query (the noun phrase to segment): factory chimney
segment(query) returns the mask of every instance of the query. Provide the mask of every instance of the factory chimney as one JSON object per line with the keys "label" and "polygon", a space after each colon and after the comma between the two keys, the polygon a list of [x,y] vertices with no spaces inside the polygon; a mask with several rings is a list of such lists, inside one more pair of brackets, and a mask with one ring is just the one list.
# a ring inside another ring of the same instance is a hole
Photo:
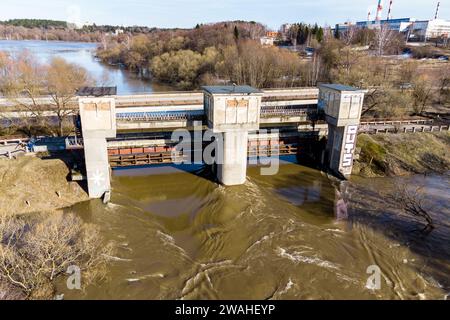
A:
{"label": "factory chimney", "polygon": [[436,11],[434,19],[437,19],[438,17],[439,10],[440,6],[440,2],[438,2],[437,5]]}
{"label": "factory chimney", "polygon": [[381,16],[383,7],[382,4],[382,0],[380,0],[378,1],[377,12],[376,17],[376,21],[381,21]]}
{"label": "factory chimney", "polygon": [[387,20],[391,20],[392,18],[392,13],[391,15],[392,9],[393,0],[390,0],[389,8],[388,13]]}

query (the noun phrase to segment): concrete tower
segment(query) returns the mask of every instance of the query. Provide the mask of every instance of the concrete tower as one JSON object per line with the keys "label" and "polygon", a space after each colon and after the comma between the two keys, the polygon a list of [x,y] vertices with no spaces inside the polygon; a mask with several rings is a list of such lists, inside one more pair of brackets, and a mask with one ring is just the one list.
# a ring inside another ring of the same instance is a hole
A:
{"label": "concrete tower", "polygon": [[319,108],[324,110],[329,129],[328,136],[327,150],[329,167],[332,171],[345,177],[350,175],[352,171],[354,151],[356,147],[356,141],[364,98],[366,91],[351,87],[335,84],[323,84],[319,86]]}
{"label": "concrete tower", "polygon": [[218,160],[217,167],[217,176],[219,181],[226,186],[245,184],[246,178],[248,147],[248,131],[259,130],[261,102],[263,93],[256,89],[248,86],[208,86],[204,88],[204,100],[205,112],[207,116],[208,127],[215,133],[221,133],[223,136],[223,148],[215,152],[221,154],[215,159]]}
{"label": "concrete tower", "polygon": [[83,92],[79,92],[79,105],[85,156],[85,161],[89,198],[100,198],[106,194],[110,194],[110,168],[108,159],[107,142],[106,138],[112,138],[116,137],[116,125],[115,102],[114,97],[108,96],[97,96],[98,88],[84,88]]}

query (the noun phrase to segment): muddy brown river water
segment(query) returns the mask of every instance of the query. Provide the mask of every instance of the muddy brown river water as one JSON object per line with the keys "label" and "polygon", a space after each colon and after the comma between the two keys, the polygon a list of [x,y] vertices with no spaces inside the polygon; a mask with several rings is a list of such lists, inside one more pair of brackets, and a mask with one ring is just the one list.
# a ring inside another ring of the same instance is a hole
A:
{"label": "muddy brown river water", "polygon": [[[206,169],[200,167],[195,173],[163,167],[130,169],[113,171],[113,201],[105,207],[100,201],[90,201],[76,205],[71,210],[81,215],[86,221],[98,224],[106,238],[115,242],[117,246],[116,256],[111,262],[108,278],[83,292],[60,289],[67,299],[336,299],[445,299],[449,291],[450,242],[449,179],[447,175],[403,178],[405,183],[425,183],[440,225],[428,236],[412,231],[418,225],[396,214],[390,214],[375,191],[391,189],[393,179],[353,179],[344,197],[348,210],[348,218],[336,216],[337,184],[318,171],[291,162],[281,165],[279,174],[274,176],[261,176],[257,167],[249,167],[248,182],[243,186],[225,188],[211,181]],[[368,278],[367,267],[375,265],[381,269],[381,289],[375,290],[366,288]]]}
{"label": "muddy brown river water", "polygon": [[[279,174],[272,176],[261,176],[257,167],[248,168],[248,182],[243,186],[227,188],[212,182],[206,169],[199,167],[193,173],[160,167],[118,170],[113,173],[113,201],[105,207],[100,201],[85,202],[68,209],[80,215],[88,222],[98,224],[104,237],[117,245],[117,252],[111,261],[107,280],[89,287],[85,292],[68,290],[62,278],[58,290],[67,299],[333,299],[443,299],[450,293],[450,228],[449,191],[450,179],[448,175],[416,176],[407,178],[353,179],[342,200],[336,191],[337,185],[318,171],[292,163],[281,165]],[[0,41],[0,49],[14,53],[27,48],[43,62],[56,55],[84,67],[100,82],[106,73],[112,84],[117,85],[120,94],[166,90],[170,88],[145,81],[122,69],[104,65],[93,58],[95,44],[31,41]],[[426,236],[415,231],[419,226],[407,218],[391,213],[379,192],[389,193],[395,181],[412,184],[425,184],[424,190],[433,205],[433,216],[439,224],[433,232]],[[380,290],[367,289],[367,267],[377,265],[382,272]]]}

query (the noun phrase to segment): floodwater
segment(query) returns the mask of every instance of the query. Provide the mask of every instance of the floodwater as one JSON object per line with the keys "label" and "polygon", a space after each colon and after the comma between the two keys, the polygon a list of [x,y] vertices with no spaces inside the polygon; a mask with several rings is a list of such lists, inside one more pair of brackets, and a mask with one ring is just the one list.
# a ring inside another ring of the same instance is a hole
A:
{"label": "floodwater", "polygon": [[[321,172],[292,163],[284,163],[278,175],[261,177],[259,167],[249,167],[248,181],[244,186],[226,187],[213,183],[207,169],[201,167],[192,172],[165,167],[158,167],[114,170],[112,202],[105,206],[98,200],[79,204],[68,210],[79,214],[88,222],[98,224],[107,240],[116,242],[117,251],[111,262],[108,278],[83,292],[60,289],[67,299],[351,299],[445,299],[450,291],[450,244],[449,175],[387,179],[354,179],[340,197],[338,185]],[[389,214],[382,197],[375,195],[377,190],[390,191],[395,180],[412,184],[423,183],[439,225],[428,236],[416,231],[422,226],[396,214]],[[367,288],[369,266],[377,266],[381,270],[379,290]]]}
{"label": "floodwater", "polygon": [[69,62],[77,64],[85,68],[94,79],[99,86],[117,86],[118,94],[125,95],[125,94],[158,92],[163,91],[173,91],[172,87],[143,79],[136,74],[117,66],[111,66],[100,62],[94,57],[97,44],[93,43],[50,41],[34,41],[26,40],[22,41],[12,40],[0,40],[0,51],[5,51],[13,54],[17,54],[24,50],[30,51],[40,62],[45,63],[49,62],[52,57],[59,57],[63,58]]}
{"label": "floodwater", "polygon": [[[301,166],[292,161],[283,164],[278,175],[261,177],[259,167],[249,167],[248,181],[244,186],[224,187],[215,183],[207,169],[201,166],[194,168],[154,167],[114,170],[112,182],[113,194],[111,203],[105,206],[98,199],[82,203],[67,209],[81,216],[85,221],[98,225],[105,239],[116,243],[117,251],[111,261],[107,279],[82,291],[69,291],[62,278],[58,291],[68,299],[367,299],[445,299],[450,294],[450,208],[450,175],[415,176],[407,178],[352,179],[346,188],[316,170]],[[121,68],[104,65],[93,58],[95,44],[33,41],[0,41],[0,49],[12,52],[28,49],[44,62],[57,55],[84,67],[100,82],[107,76],[121,94],[140,92],[162,91],[170,89],[141,79]],[[418,231],[423,226],[389,209],[384,194],[392,192],[395,182],[412,185],[423,184],[437,227],[428,236]],[[379,289],[368,288],[368,280],[374,267],[381,271]]]}

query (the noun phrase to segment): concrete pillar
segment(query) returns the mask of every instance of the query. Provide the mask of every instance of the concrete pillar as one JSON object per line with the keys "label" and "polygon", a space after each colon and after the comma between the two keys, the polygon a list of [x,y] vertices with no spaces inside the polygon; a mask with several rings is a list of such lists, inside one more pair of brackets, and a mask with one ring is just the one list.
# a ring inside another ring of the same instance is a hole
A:
{"label": "concrete pillar", "polygon": [[224,140],[223,147],[223,156],[222,163],[217,165],[217,179],[223,184],[228,186],[245,184],[246,179],[248,140],[248,131],[228,131],[223,133]]}
{"label": "concrete pillar", "polygon": [[365,91],[352,87],[335,84],[324,84],[319,86],[319,103],[318,107],[324,111],[329,128],[327,149],[329,157],[328,162],[329,169],[339,175],[348,176],[352,173],[353,160],[361,114]]}
{"label": "concrete pillar", "polygon": [[85,162],[88,188],[89,198],[102,198],[106,193],[110,193],[111,188],[110,183],[110,168],[108,159],[107,142],[106,138],[114,138],[116,135],[116,126],[115,103],[114,98],[100,97],[79,97],[80,116],[84,146]]}
{"label": "concrete pillar", "polygon": [[106,138],[84,138],[84,147],[86,171],[88,182],[89,198],[101,198],[106,192],[110,191],[110,170],[108,158],[107,143]]}
{"label": "concrete pillar", "polygon": [[223,140],[222,148],[216,150],[217,177],[220,182],[227,186],[239,185],[245,183],[246,179],[246,175],[248,151],[248,132],[260,129],[259,128],[261,103],[263,93],[256,89],[248,86],[208,86],[204,88],[204,108],[208,123],[209,129],[216,133],[222,134]]}

